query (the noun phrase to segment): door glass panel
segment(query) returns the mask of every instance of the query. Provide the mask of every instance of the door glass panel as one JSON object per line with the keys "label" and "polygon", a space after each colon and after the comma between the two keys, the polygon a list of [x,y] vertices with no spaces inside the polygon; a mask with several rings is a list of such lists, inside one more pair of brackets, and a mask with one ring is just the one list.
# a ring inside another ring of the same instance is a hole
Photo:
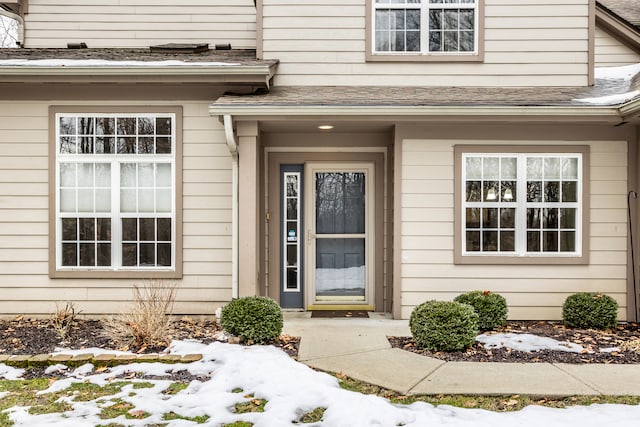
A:
{"label": "door glass panel", "polygon": [[361,172],[324,172],[315,174],[316,180],[316,234],[361,234],[365,232],[365,174]]}
{"label": "door glass panel", "polygon": [[365,297],[365,238],[324,238],[316,240],[316,300],[342,300],[363,301]]}
{"label": "door glass panel", "polygon": [[285,214],[283,222],[283,241],[282,243],[285,254],[285,258],[283,266],[283,275],[284,281],[283,292],[300,292],[300,283],[298,271],[300,260],[300,242],[298,233],[300,221],[300,172],[284,172],[284,204]]}

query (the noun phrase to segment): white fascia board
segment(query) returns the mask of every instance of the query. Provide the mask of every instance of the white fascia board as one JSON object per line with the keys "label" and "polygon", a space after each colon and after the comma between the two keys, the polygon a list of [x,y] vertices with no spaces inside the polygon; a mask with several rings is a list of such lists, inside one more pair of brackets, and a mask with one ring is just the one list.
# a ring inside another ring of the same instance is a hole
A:
{"label": "white fascia board", "polygon": [[620,114],[623,119],[627,119],[631,116],[640,114],[640,97],[630,101],[619,107]]}
{"label": "white fascia board", "polygon": [[533,117],[554,119],[558,121],[564,119],[583,119],[587,121],[598,120],[609,123],[621,123],[620,113],[617,107],[542,106],[537,107],[501,106],[307,106],[223,106],[211,105],[209,109],[210,114],[219,116],[230,115],[237,117],[244,116],[272,118],[278,116],[328,116],[341,117],[370,116],[402,118],[429,117],[447,118],[460,120],[471,119],[475,120],[481,117],[491,117],[497,120],[505,119],[526,120]]}

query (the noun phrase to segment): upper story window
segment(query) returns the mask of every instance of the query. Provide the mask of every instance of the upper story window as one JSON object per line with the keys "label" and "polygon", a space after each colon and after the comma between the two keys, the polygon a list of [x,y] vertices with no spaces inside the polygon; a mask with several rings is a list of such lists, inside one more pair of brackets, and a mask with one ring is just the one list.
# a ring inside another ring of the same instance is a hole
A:
{"label": "upper story window", "polygon": [[55,117],[56,129],[55,197],[56,203],[55,233],[56,237],[56,270],[73,272],[82,271],[144,272],[155,271],[175,272],[177,247],[176,186],[176,152],[177,118],[175,113],[91,114],[57,113]]}
{"label": "upper story window", "polygon": [[477,51],[477,31],[478,25],[477,0],[375,0],[374,7],[375,36],[374,53],[381,53],[473,53]]}

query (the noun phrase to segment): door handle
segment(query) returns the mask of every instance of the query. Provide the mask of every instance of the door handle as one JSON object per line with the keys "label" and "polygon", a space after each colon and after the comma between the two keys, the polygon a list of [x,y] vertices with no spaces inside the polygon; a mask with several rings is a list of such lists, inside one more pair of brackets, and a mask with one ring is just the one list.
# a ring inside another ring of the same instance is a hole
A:
{"label": "door handle", "polygon": [[307,231],[307,243],[310,244],[311,244],[311,241],[316,238],[316,234],[311,231],[313,230],[309,229]]}

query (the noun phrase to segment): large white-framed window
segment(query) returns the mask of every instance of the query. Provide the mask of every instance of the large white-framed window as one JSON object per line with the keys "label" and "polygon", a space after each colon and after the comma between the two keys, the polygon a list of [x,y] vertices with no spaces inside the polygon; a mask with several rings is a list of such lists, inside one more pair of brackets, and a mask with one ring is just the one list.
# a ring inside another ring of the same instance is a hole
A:
{"label": "large white-framed window", "polygon": [[481,0],[372,0],[371,46],[373,54],[396,55],[447,55],[451,56],[474,55],[479,54],[480,12]]}
{"label": "large white-framed window", "polygon": [[55,113],[55,119],[55,255],[57,271],[108,271],[169,272],[176,270],[177,237],[176,196],[176,129],[177,117],[175,113]]}
{"label": "large white-framed window", "polygon": [[459,229],[457,236],[457,260],[471,259],[481,260],[485,258],[496,261],[519,258],[530,261],[566,258],[579,259],[584,258],[585,178],[585,158],[589,154],[583,150],[543,152],[541,148],[533,152],[510,152],[497,149],[486,152],[461,150],[458,155],[459,169],[457,210]]}

